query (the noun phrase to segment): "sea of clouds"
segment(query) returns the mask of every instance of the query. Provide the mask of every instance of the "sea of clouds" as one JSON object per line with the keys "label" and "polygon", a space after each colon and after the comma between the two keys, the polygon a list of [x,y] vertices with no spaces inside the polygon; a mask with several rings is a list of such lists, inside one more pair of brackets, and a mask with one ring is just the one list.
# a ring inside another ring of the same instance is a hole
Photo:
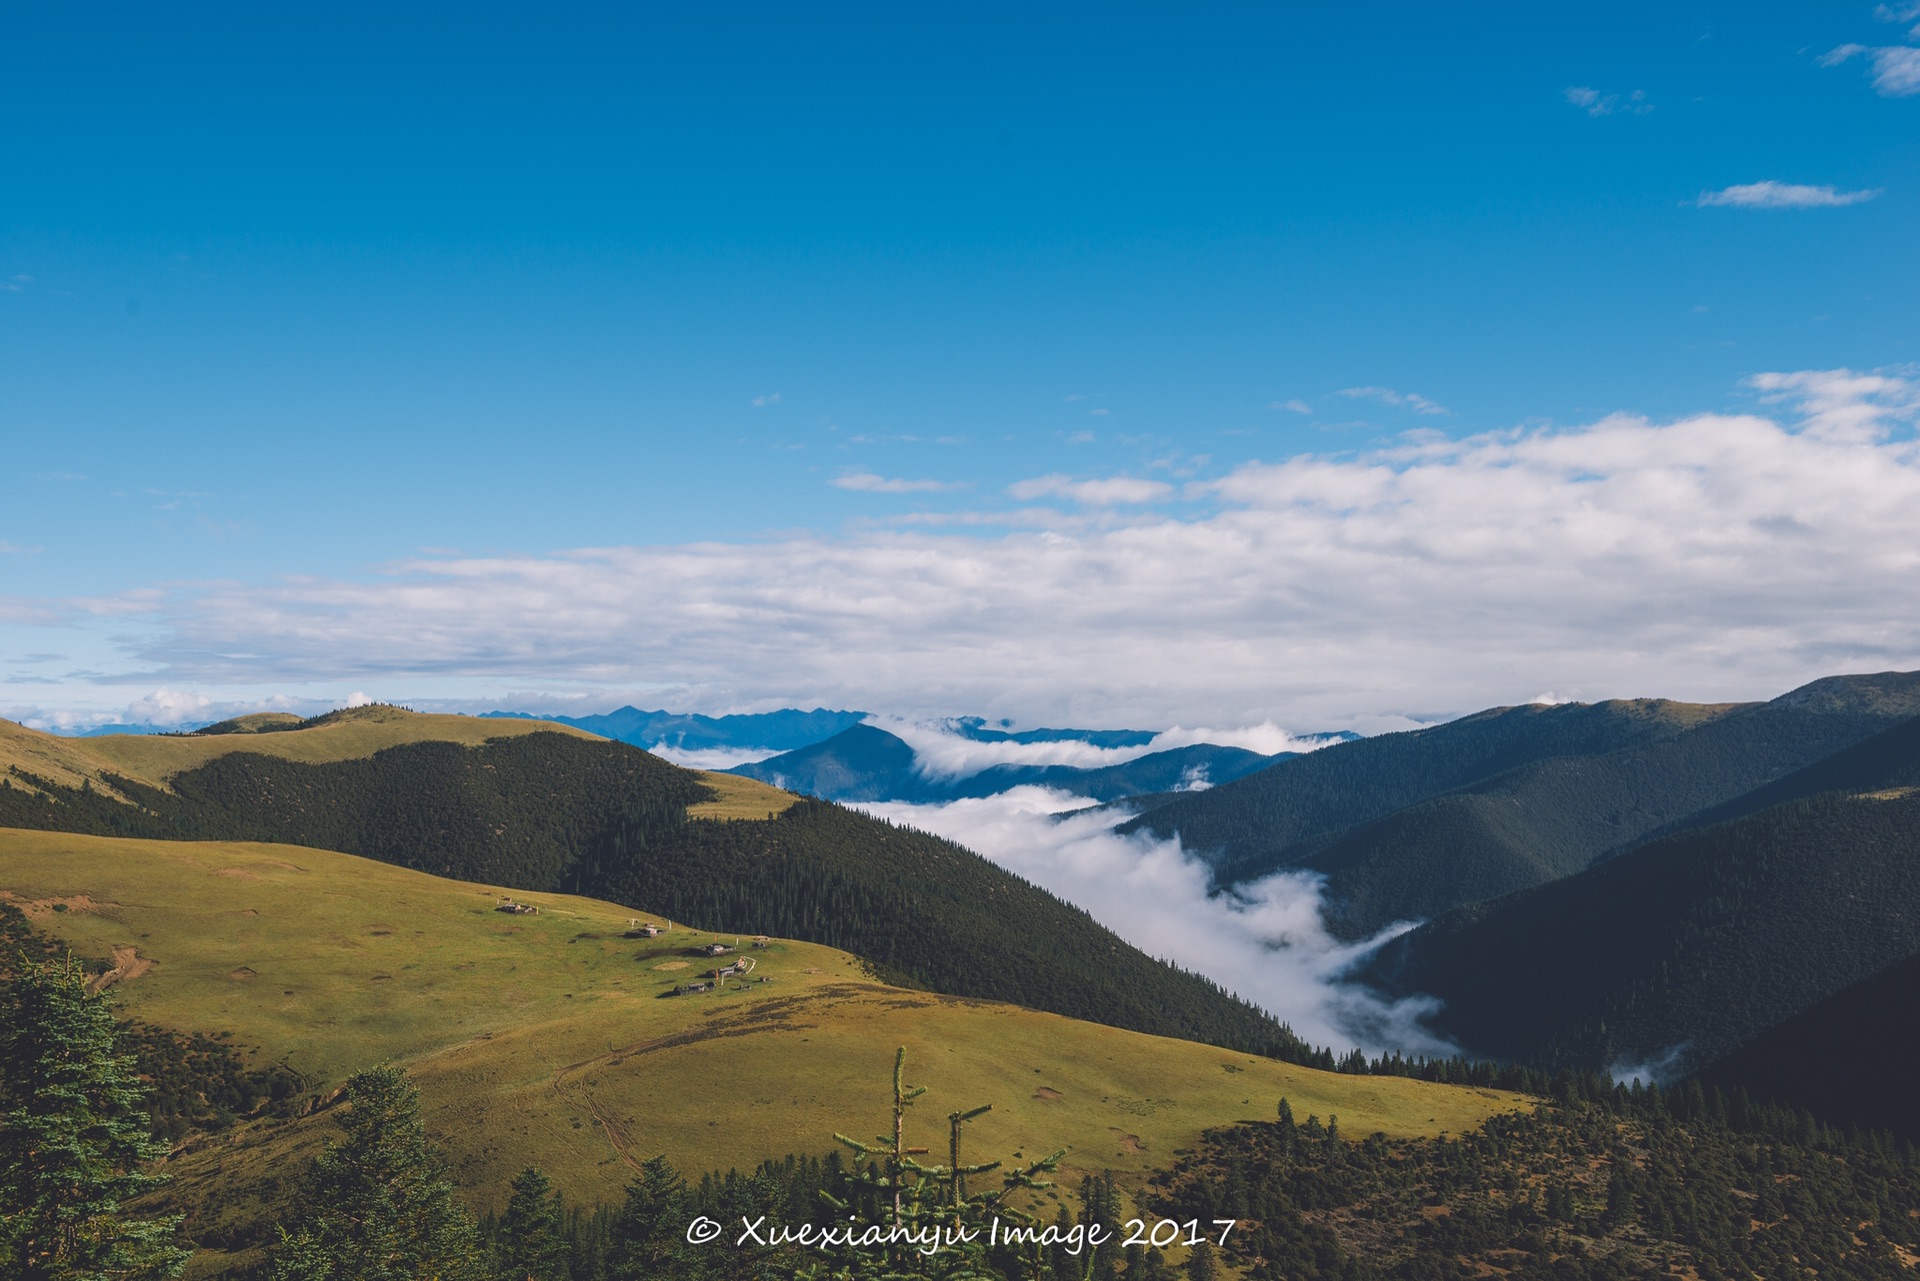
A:
{"label": "sea of clouds", "polygon": [[1114,831],[1129,815],[1053,789],[1022,787],[991,797],[940,804],[866,803],[854,808],[954,840],[1077,906],[1137,948],[1205,975],[1279,1017],[1314,1045],[1433,1055],[1456,1051],[1419,1021],[1434,1008],[1426,999],[1390,1001],[1342,979],[1348,968],[1408,925],[1396,926],[1361,944],[1341,944],[1321,925],[1321,881],[1304,873],[1282,873],[1242,887],[1236,894],[1209,894],[1208,870],[1174,841]]}
{"label": "sea of clouds", "polygon": [[1269,721],[1253,726],[1227,729],[1174,727],[1158,733],[1145,745],[1107,748],[1079,738],[1038,742],[982,741],[957,732],[950,720],[874,715],[868,722],[906,742],[914,750],[916,770],[927,777],[942,780],[967,777],[997,765],[1050,766],[1097,768],[1122,764],[1150,754],[1202,743],[1240,747],[1266,755],[1282,752],[1308,752],[1325,745],[1323,740],[1297,738]]}

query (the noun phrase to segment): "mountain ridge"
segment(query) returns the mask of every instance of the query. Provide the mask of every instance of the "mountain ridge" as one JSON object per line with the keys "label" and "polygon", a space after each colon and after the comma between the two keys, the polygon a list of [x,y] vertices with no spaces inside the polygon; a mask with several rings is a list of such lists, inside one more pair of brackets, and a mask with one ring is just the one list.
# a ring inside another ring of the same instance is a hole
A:
{"label": "mountain ridge", "polygon": [[1240,748],[1201,744],[1145,754],[1115,765],[1094,766],[995,764],[968,774],[944,777],[927,772],[914,748],[905,740],[877,726],[863,723],[816,744],[758,762],[736,766],[725,772],[841,802],[903,802],[930,803],[989,796],[1022,785],[1053,787],[1101,801],[1234,779],[1292,757],[1290,752],[1268,757]]}

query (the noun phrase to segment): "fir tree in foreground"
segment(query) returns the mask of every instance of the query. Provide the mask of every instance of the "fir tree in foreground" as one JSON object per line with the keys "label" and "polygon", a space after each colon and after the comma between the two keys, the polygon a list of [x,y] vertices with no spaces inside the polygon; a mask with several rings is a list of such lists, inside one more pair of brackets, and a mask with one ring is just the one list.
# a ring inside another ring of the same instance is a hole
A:
{"label": "fir tree in foreground", "polygon": [[0,991],[0,1275],[19,1281],[96,1281],[173,1277],[179,1274],[191,1252],[177,1244],[180,1219],[129,1220],[118,1213],[126,1200],[165,1181],[140,1169],[167,1149],[149,1137],[150,1119],[141,1108],[143,1094],[130,1058],[118,1054],[111,1005],[104,993],[89,992],[85,972],[74,960],[47,962],[16,955]]}
{"label": "fir tree in foreground", "polygon": [[512,1183],[512,1197],[498,1225],[495,1270],[501,1281],[571,1281],[567,1243],[563,1236],[562,1208],[549,1178],[535,1167],[527,1167]]}
{"label": "fir tree in foreground", "polygon": [[626,1199],[614,1220],[607,1272],[610,1281],[666,1281],[695,1275],[683,1238],[691,1201],[683,1180],[663,1155],[648,1160],[626,1190]]}
{"label": "fir tree in foreground", "polygon": [[272,1252],[269,1281],[486,1281],[474,1219],[454,1200],[452,1184],[427,1141],[419,1116],[417,1091],[401,1069],[383,1065],[350,1077],[340,1124],[347,1134],[343,1143],[329,1143],[304,1180],[298,1200],[305,1212]]}

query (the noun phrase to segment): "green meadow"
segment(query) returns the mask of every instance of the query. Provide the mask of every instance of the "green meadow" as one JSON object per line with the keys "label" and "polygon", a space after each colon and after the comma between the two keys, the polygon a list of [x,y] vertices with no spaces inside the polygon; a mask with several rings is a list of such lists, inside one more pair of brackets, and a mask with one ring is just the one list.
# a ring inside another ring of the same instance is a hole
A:
{"label": "green meadow", "polygon": [[[512,1174],[538,1164],[576,1201],[614,1199],[638,1162],[663,1153],[684,1171],[750,1167],[766,1157],[828,1151],[836,1131],[868,1136],[884,1123],[893,1048],[907,1046],[910,1080],[930,1088],[910,1125],[927,1144],[943,1138],[946,1111],[991,1102],[969,1133],[973,1160],[1067,1149],[1066,1174],[1112,1168],[1131,1187],[1211,1126],[1269,1117],[1284,1094],[1300,1116],[1338,1114],[1345,1133],[1399,1136],[1468,1130],[1520,1097],[1388,1077],[1341,1076],[999,1004],[892,987],[871,978],[856,957],[820,945],[695,932],[678,923],[656,939],[623,938],[635,921],[668,923],[636,906],[452,881],[342,854],[285,845],[139,841],[0,829],[0,892],[78,954],[117,960],[116,998],[123,1013],[171,1028],[228,1034],[259,1061],[281,1060],[302,1074],[322,1100],[353,1070],[389,1060],[406,1066],[422,1086],[426,1119],[477,1209],[500,1206]],[[168,1196],[215,1228],[267,1215],[332,1124],[324,1108],[294,1121],[258,1120],[188,1142],[171,1161],[177,1179]],[[672,988],[738,956],[753,965],[718,991],[674,997]],[[713,941],[739,949],[717,961],[695,953]],[[496,910],[503,897],[540,908],[519,916]]]}

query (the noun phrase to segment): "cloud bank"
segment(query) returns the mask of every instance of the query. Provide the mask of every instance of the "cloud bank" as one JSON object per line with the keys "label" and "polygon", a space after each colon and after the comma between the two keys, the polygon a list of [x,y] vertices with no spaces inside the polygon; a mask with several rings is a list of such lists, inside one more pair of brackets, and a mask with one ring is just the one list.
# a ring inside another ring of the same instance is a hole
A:
{"label": "cloud bank", "polygon": [[905,741],[914,750],[916,772],[930,778],[944,780],[967,777],[997,765],[1103,767],[1122,764],[1149,754],[1202,743],[1239,747],[1269,755],[1284,751],[1305,752],[1327,745],[1324,741],[1299,739],[1269,721],[1255,726],[1227,729],[1173,727],[1158,733],[1146,744],[1128,747],[1104,747],[1079,739],[1038,742],[980,741],[955,732],[950,722],[875,714],[868,722]]}
{"label": "cloud bank", "polygon": [[1284,873],[1245,888],[1243,897],[1209,897],[1207,871],[1174,841],[1114,834],[1112,827],[1126,816],[1109,811],[1075,810],[1086,802],[1057,791],[1026,786],[994,797],[935,805],[868,803],[854,808],[948,837],[1088,911],[1096,920],[1142,950],[1204,974],[1282,1019],[1310,1042],[1343,1050],[1359,1045],[1376,1054],[1391,1049],[1426,1055],[1455,1052],[1418,1023],[1434,1007],[1424,998],[1390,1002],[1339,980],[1345,970],[1397,930],[1359,945],[1337,944],[1320,925],[1320,882],[1311,876]]}
{"label": "cloud bank", "polygon": [[911,717],[974,713],[1045,724],[1249,724],[1365,729],[1531,698],[1543,689],[1574,699],[1648,694],[1708,699],[1768,696],[1821,673],[1920,666],[1920,453],[1911,430],[1920,402],[1913,371],[1838,371],[1769,374],[1752,380],[1755,413],[1704,414],[1661,423],[1623,414],[1573,428],[1411,434],[1377,448],[1246,465],[1210,483],[1179,517],[1147,504],[1105,523],[1056,512],[1047,528],[996,533],[884,529],[747,544],[701,543],[484,557],[418,556],[359,580],[314,577],[160,588],[83,601],[0,599],[17,621],[112,627],[125,666],[94,681],[176,689],[364,688],[381,697],[426,698],[450,689],[479,701],[500,689],[630,692],[708,711],[784,705],[877,706]]}

